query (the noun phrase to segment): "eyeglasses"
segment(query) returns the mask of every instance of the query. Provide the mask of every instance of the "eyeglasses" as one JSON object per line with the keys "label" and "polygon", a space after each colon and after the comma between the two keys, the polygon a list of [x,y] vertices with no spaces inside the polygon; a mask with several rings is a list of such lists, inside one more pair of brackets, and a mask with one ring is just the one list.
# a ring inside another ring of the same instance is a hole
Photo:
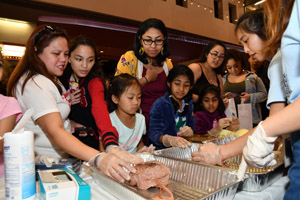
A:
{"label": "eyeglasses", "polygon": [[155,43],[155,45],[159,46],[163,45],[164,42],[165,41],[160,39],[156,40],[146,39],[142,39],[143,43],[146,45],[152,45],[152,43]]}
{"label": "eyeglasses", "polygon": [[62,30],[55,26],[49,25],[46,26],[39,32],[35,38],[34,42],[35,46],[39,40],[40,40],[42,36],[46,34],[48,31],[48,35],[50,32],[63,32]]}
{"label": "eyeglasses", "polygon": [[211,55],[213,59],[215,59],[219,58],[220,60],[224,60],[224,55],[219,55],[219,57],[217,53],[213,53],[209,52]]}
{"label": "eyeglasses", "polygon": [[0,60],[0,68],[4,66],[4,64],[2,60]]}

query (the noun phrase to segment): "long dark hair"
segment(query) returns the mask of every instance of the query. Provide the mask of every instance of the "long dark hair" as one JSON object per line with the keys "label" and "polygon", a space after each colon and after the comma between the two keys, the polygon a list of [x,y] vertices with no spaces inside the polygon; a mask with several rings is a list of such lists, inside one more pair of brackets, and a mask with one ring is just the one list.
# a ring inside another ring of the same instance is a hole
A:
{"label": "long dark hair", "polygon": [[38,55],[43,52],[44,49],[49,46],[50,43],[55,39],[59,37],[64,37],[67,41],[68,39],[66,32],[59,28],[55,26],[45,25],[41,25],[36,28],[32,33],[29,38],[26,44],[26,48],[25,53],[22,59],[17,65],[9,79],[7,88],[7,92],[9,96],[15,96],[16,85],[22,76],[26,74],[24,82],[22,86],[21,93],[23,93],[25,85],[26,85],[27,81],[35,75],[40,74],[46,77],[52,81],[58,89],[61,95],[62,93],[62,89],[59,84],[55,81],[55,77],[52,76],[48,71],[45,65]]}
{"label": "long dark hair", "polygon": [[[92,39],[86,36],[80,35],[71,40],[69,46],[69,57],[73,51],[78,47],[81,46],[81,45],[90,47],[93,51],[95,56],[95,61],[94,65],[91,70],[87,76],[92,78],[94,77],[98,77],[100,78],[102,82],[106,93],[106,85],[104,81],[102,69],[99,64],[99,57],[96,45],[95,44]],[[60,79],[63,84],[65,88],[69,88],[69,83],[68,81],[73,72],[71,65],[69,62],[63,74],[60,78]]]}
{"label": "long dark hair", "polygon": [[218,100],[218,106],[217,110],[219,114],[223,114],[225,111],[225,106],[222,99],[221,98],[221,93],[220,88],[213,85],[209,85],[205,87],[201,90],[201,91],[199,95],[199,99],[197,103],[196,104],[194,111],[196,112],[199,111],[203,111],[205,110],[202,103],[204,96],[209,93],[214,93]]}
{"label": "long dark hair", "polygon": [[248,70],[250,68],[248,60],[249,56],[243,52],[239,51],[238,50],[233,48],[234,49],[229,49],[227,52],[227,56],[226,63],[226,65],[229,59],[233,59],[234,61],[239,62],[241,63],[242,69]]}
{"label": "long dark hair", "polygon": [[200,63],[205,63],[207,61],[207,57],[211,50],[212,49],[216,46],[218,45],[223,47],[224,49],[224,59],[220,66],[216,69],[214,69],[217,74],[221,74],[225,64],[226,58],[226,47],[224,43],[220,41],[216,41],[218,40],[214,41],[213,41],[208,44],[204,49],[201,55],[200,59]]}
{"label": "long dark hair", "polygon": [[[175,65],[170,71],[168,76],[167,77],[167,83],[169,83],[171,86],[171,83],[176,77],[181,76],[187,76],[190,82],[191,88],[193,87],[194,81],[194,75],[191,69],[185,65]],[[187,95],[183,98],[186,104],[187,105],[191,101],[192,97],[192,90],[190,90]],[[171,97],[170,98],[174,108],[174,112],[176,113],[179,108],[179,104]],[[188,111],[188,106],[184,106],[184,110],[181,114],[181,115],[185,115]],[[167,85],[167,89],[170,95],[171,95],[171,88]]]}
{"label": "long dark hair", "polygon": [[156,63],[153,63],[159,66],[163,66],[163,63],[170,54],[169,52],[168,45],[168,37],[167,30],[164,23],[161,20],[153,18],[150,18],[145,21],[140,25],[138,30],[135,36],[135,39],[133,49],[134,52],[136,57],[145,64],[148,64],[147,57],[148,56],[144,53],[141,55],[139,52],[140,48],[142,47],[141,43],[142,35],[146,32],[151,28],[154,28],[160,31],[163,35],[165,39],[164,41],[163,48],[163,53],[164,54],[160,53],[155,57]]}
{"label": "long dark hair", "polygon": [[247,12],[242,15],[239,19],[236,25],[235,29],[235,33],[236,33],[238,29],[245,31],[246,33],[250,33],[258,35],[263,41],[266,41],[267,40],[265,31],[264,20],[264,14],[262,10],[254,10],[256,11]]}
{"label": "long dark hair", "polygon": [[117,105],[112,101],[112,95],[113,95],[118,98],[120,98],[122,94],[126,91],[126,89],[134,85],[136,85],[140,87],[141,89],[141,86],[137,79],[134,77],[126,73],[115,76],[112,80],[109,89],[109,93],[107,101],[108,103],[108,108],[109,112],[112,112],[117,109]]}

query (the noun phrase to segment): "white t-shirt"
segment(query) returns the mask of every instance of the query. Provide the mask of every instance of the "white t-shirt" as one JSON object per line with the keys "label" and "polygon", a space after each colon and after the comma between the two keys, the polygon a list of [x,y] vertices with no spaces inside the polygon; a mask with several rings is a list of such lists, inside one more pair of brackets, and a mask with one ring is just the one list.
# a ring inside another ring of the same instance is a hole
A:
{"label": "white t-shirt", "polygon": [[[66,101],[64,96],[60,94],[56,86],[49,79],[42,75],[37,75],[28,80],[24,88],[23,94],[21,96],[21,91],[24,80],[24,75],[20,80],[17,85],[16,90],[16,97],[24,114],[28,108],[33,108],[35,112],[32,118],[25,125],[25,130],[33,131],[35,134],[35,151],[36,155],[41,154],[54,157],[66,157],[67,155],[61,148],[54,144],[50,142],[47,136],[39,126],[34,122],[39,118],[45,115],[50,113],[59,112],[63,120],[66,131],[71,132],[71,126],[68,117],[70,110],[70,104]],[[62,85],[63,95],[66,91]]]}
{"label": "white t-shirt", "polygon": [[110,118],[113,126],[117,129],[119,136],[119,146],[125,150],[130,153],[135,153],[137,149],[137,147],[142,137],[146,133],[145,118],[142,114],[136,113],[136,117],[135,126],[133,129],[131,129],[125,126],[120,120],[117,115],[115,111],[114,110],[111,114],[110,112]]}

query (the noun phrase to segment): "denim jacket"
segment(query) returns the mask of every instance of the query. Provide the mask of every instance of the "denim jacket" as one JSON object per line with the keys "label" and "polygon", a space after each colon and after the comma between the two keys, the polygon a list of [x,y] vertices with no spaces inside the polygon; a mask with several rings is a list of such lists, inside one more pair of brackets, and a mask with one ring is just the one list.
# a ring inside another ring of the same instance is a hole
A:
{"label": "denim jacket", "polygon": [[[160,149],[165,148],[163,144],[159,141],[159,138],[163,135],[168,135],[177,136],[176,127],[175,117],[174,112],[174,108],[173,106],[168,92],[166,92],[164,96],[156,100],[152,106],[150,112],[150,118],[148,139],[155,147],[156,145],[156,149]],[[189,109],[189,110],[186,116],[186,126],[187,126],[191,127],[194,131],[195,123],[194,116],[192,116],[193,106],[192,100],[188,103]]]}

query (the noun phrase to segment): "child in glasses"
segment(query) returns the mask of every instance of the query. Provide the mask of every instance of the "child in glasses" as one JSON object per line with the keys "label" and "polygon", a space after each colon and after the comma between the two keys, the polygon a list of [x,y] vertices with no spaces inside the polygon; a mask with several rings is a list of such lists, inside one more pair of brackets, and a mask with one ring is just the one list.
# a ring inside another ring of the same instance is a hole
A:
{"label": "child in glasses", "polygon": [[223,102],[220,96],[220,90],[217,86],[209,85],[202,90],[199,96],[199,102],[196,107],[195,112],[195,134],[208,134],[215,137],[219,135],[221,131],[225,128],[228,130],[233,131],[237,129],[239,125],[239,121],[236,117],[230,118],[226,118],[225,112],[225,107]]}
{"label": "child in glasses", "polygon": [[192,116],[193,107],[190,90],[192,88],[194,80],[193,72],[187,66],[183,65],[178,65],[173,68],[170,72],[167,78],[167,84],[168,90],[163,97],[159,98],[152,106],[150,112],[150,120],[149,141],[155,145],[159,149],[173,146],[174,147],[187,147],[190,143],[182,137],[188,137],[193,136],[194,132],[194,116]]}
{"label": "child in glasses", "polygon": [[110,117],[112,124],[117,130],[119,134],[119,146],[130,153],[134,153],[138,150],[145,151],[149,150],[150,151],[154,150],[153,146],[146,148],[141,140],[142,136],[146,133],[145,118],[142,114],[136,112],[139,110],[141,102],[141,87],[137,79],[133,77],[128,74],[122,74],[115,77],[112,81],[109,90],[110,96],[109,100],[109,104],[110,110],[114,110],[110,113]]}

